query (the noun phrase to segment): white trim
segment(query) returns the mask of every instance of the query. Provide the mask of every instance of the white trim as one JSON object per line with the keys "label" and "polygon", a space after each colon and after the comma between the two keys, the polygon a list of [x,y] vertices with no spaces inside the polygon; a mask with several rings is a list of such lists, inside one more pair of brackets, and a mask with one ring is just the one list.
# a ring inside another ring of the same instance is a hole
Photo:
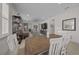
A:
{"label": "white trim", "polygon": [[8,36],[10,34],[7,33],[5,34],[0,35],[0,39]]}
{"label": "white trim", "polygon": [[4,17],[1,17],[0,15],[0,18],[5,18],[3,19],[10,20]]}

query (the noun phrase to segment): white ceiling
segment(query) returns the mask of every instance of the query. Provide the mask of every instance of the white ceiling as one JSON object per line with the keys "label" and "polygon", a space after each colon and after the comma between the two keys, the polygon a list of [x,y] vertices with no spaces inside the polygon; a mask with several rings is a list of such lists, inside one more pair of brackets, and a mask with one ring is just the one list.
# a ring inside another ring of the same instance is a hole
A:
{"label": "white ceiling", "polygon": [[59,4],[55,3],[17,3],[13,4],[13,5],[17,12],[21,14],[23,18],[23,19],[27,20],[25,19],[29,17],[28,16],[32,18],[32,20],[34,20],[37,21],[35,20],[47,19],[47,18],[52,17],[56,15],[65,11],[66,9],[74,7],[79,6],[79,4],[77,3],[68,3],[70,4],[66,3]]}

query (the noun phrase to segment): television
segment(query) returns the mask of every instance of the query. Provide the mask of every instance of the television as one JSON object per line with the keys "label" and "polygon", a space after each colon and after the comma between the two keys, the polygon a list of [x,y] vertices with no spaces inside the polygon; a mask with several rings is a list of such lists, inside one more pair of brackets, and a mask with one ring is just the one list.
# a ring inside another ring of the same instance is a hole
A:
{"label": "television", "polygon": [[47,23],[43,23],[42,25],[41,23],[41,28],[43,29],[47,29]]}

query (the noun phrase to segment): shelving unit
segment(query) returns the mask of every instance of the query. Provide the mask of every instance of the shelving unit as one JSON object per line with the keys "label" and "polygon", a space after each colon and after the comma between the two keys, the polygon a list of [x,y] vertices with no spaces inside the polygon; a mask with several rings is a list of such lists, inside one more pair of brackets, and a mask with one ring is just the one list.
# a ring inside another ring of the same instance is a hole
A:
{"label": "shelving unit", "polygon": [[17,37],[19,44],[23,41],[22,40],[29,36],[28,28],[28,24],[23,22],[22,18],[20,17],[22,16],[18,16],[14,15],[11,17],[13,18],[12,21],[12,31],[13,35],[15,32],[17,35]]}
{"label": "shelving unit", "polygon": [[19,16],[13,15],[12,18],[12,33],[16,33],[19,29],[19,27],[22,23],[23,26],[23,22],[21,16]]}

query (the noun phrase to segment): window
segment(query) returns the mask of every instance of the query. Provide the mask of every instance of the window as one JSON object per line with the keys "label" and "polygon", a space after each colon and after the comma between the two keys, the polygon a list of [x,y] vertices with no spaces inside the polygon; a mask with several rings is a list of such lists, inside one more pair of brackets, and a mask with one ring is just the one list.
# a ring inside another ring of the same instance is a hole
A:
{"label": "window", "polygon": [[8,33],[8,27],[9,29],[8,24],[8,20],[4,18],[2,18],[2,34],[4,34]]}
{"label": "window", "polygon": [[5,34],[9,32],[8,29],[9,31],[9,8],[8,4],[3,3],[2,6],[2,34]]}

